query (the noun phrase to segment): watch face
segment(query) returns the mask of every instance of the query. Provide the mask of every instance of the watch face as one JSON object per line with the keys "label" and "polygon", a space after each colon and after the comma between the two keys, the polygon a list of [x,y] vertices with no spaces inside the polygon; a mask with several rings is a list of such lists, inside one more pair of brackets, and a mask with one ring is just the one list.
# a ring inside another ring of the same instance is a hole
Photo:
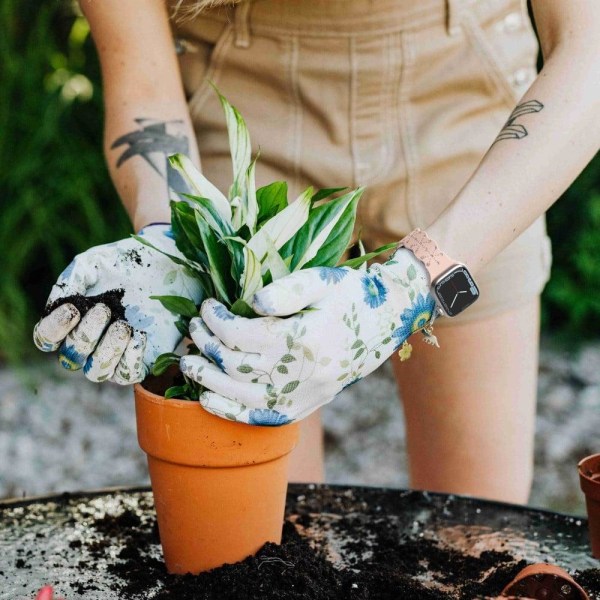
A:
{"label": "watch face", "polygon": [[434,288],[438,299],[445,313],[450,317],[455,316],[476,301],[479,296],[479,291],[476,285],[466,267],[459,265],[449,273],[444,275],[436,281]]}

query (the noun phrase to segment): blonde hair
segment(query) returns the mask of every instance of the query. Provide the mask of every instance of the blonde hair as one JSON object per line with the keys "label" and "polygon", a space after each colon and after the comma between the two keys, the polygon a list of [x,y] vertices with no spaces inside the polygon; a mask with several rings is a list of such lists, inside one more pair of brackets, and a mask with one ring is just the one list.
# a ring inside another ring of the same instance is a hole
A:
{"label": "blonde hair", "polygon": [[214,8],[226,6],[233,6],[243,0],[176,0],[171,3],[171,17],[180,22],[186,20],[193,19],[205,11]]}

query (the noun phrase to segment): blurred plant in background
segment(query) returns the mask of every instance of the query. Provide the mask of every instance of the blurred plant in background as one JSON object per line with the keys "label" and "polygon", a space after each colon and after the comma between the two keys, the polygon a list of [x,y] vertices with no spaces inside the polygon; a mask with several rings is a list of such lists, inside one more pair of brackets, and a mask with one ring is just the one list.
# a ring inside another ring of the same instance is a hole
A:
{"label": "blurred plant in background", "polygon": [[0,195],[2,206],[0,222],[0,246],[2,253],[0,268],[0,356],[9,359],[21,358],[31,350],[31,326],[37,319],[53,283],[75,254],[89,247],[126,236],[131,228],[110,181],[102,153],[102,105],[99,68],[86,21],[76,13],[74,4],[62,1],[0,0],[0,70],[1,76],[0,103]]}
{"label": "blurred plant in background", "polygon": [[542,296],[542,326],[545,331],[552,332],[567,343],[575,343],[580,339],[600,338],[600,157],[598,153],[580,176],[547,213],[548,233],[552,240],[553,250],[553,264],[551,276]]}
{"label": "blurred plant in background", "polygon": [[[1,75],[0,100],[0,203],[0,248],[3,253],[0,268],[0,358],[18,359],[34,349],[31,339],[32,328],[58,275],[75,254],[95,245],[122,238],[130,233],[130,224],[111,184],[102,153],[102,102],[98,62],[87,24],[78,12],[76,3],[65,0],[0,0],[0,70]],[[600,160],[597,156],[567,193],[548,211],[548,230],[553,242],[554,261],[551,280],[544,291],[542,325],[545,330],[570,339],[597,337],[600,317]]]}

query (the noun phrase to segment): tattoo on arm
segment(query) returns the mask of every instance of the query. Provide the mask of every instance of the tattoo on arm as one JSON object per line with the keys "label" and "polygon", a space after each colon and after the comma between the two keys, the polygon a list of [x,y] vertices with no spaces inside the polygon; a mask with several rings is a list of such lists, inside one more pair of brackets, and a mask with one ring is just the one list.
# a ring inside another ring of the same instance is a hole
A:
{"label": "tattoo on arm", "polygon": [[527,129],[521,124],[516,123],[517,119],[526,114],[535,113],[539,112],[545,107],[542,103],[536,100],[531,100],[516,106],[509,118],[492,145],[499,141],[509,139],[522,139],[528,135]]}
{"label": "tattoo on arm", "polygon": [[183,122],[182,120],[164,121],[142,118],[137,118],[136,122],[140,128],[130,132],[116,139],[110,147],[114,149],[125,145],[125,149],[119,157],[116,164],[117,168],[121,167],[125,162],[136,155],[141,157],[163,178],[167,181],[168,189],[172,190],[177,193],[185,193],[189,191],[181,176],[170,165],[168,161],[169,156],[176,153],[189,154],[189,141],[187,136],[178,130]]}

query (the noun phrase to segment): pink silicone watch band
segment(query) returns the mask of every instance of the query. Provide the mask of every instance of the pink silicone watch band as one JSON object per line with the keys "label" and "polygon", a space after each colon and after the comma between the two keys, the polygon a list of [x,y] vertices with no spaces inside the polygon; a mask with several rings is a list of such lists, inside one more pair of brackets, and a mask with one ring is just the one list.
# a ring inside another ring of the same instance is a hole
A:
{"label": "pink silicone watch band", "polygon": [[430,275],[430,284],[432,284],[438,276],[454,265],[459,264],[441,251],[435,241],[427,235],[427,233],[418,228],[412,231],[400,241],[399,245],[407,248],[413,252],[424,264]]}

